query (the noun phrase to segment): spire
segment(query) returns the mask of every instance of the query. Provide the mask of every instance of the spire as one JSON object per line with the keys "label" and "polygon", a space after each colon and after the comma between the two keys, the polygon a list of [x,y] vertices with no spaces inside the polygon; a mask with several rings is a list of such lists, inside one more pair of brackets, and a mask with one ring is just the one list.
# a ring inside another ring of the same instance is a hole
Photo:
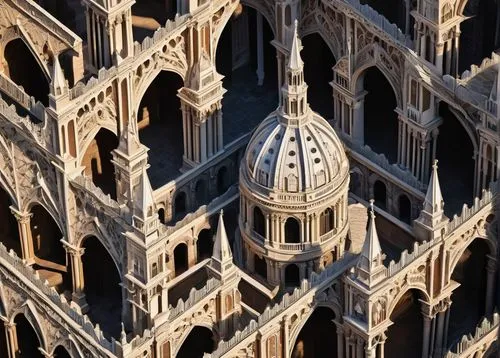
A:
{"label": "spire", "polygon": [[61,95],[65,93],[68,89],[66,80],[57,55],[52,55],[53,63],[51,77],[51,85],[50,83],[51,90],[51,94],[56,97]]}
{"label": "spire", "polygon": [[423,209],[420,213],[419,218],[415,220],[419,225],[423,225],[429,228],[435,229],[441,226],[440,224],[447,222],[448,218],[444,214],[444,202],[439,183],[437,160],[435,160],[432,166],[432,170],[427,191],[423,205]]}
{"label": "spire", "polygon": [[436,158],[432,166],[432,171],[424,203],[424,210],[432,215],[442,213],[444,205],[444,202],[441,191],[438,177],[437,166],[438,161]]}
{"label": "spire", "polygon": [[357,277],[363,283],[370,287],[374,284],[378,282],[384,269],[383,261],[383,255],[378,236],[376,228],[373,200],[370,200],[370,214],[366,236],[360,256],[356,267]]}
{"label": "spire", "polygon": [[221,210],[219,216],[218,226],[217,231],[215,238],[214,243],[211,266],[218,274],[222,275],[227,269],[227,264],[232,262],[233,258],[229,242],[226,232],[223,217],[223,210]]}
{"label": "spire", "polygon": [[307,85],[304,80],[304,74],[303,70],[304,64],[301,58],[300,52],[302,48],[301,42],[298,36],[298,23],[296,19],[290,52],[288,58],[288,62],[286,66],[286,78],[284,79],[284,83],[281,89],[282,101],[279,110],[281,114],[282,121],[296,125],[300,125],[300,123],[304,123],[310,116],[309,106],[307,102]]}
{"label": "spire", "polygon": [[154,205],[153,190],[147,172],[147,166],[143,166],[139,189],[135,198],[136,207],[142,214],[142,218],[146,219],[154,215]]}
{"label": "spire", "polygon": [[302,70],[304,65],[301,57],[300,53],[302,49],[301,41],[298,36],[298,22],[296,18],[294,25],[294,30],[292,42],[292,46],[290,54],[290,59],[288,65],[288,69],[293,71]]}

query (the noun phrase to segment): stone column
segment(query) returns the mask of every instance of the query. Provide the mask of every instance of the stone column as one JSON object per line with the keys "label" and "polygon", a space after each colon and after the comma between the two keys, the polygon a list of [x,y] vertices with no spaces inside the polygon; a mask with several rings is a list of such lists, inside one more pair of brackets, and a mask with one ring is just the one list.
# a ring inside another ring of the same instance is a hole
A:
{"label": "stone column", "polygon": [[13,323],[8,322],[4,322],[5,331],[6,337],[7,348],[8,354],[8,358],[16,358],[18,355],[18,345],[17,336],[16,325]]}
{"label": "stone column", "polygon": [[357,337],[356,342],[356,358],[363,358],[364,356],[363,348],[364,344],[364,341],[359,337]]}
{"label": "stone column", "polygon": [[[337,352],[337,356],[341,358],[344,357],[344,344],[345,340],[344,337],[344,332],[343,328],[341,324],[338,324],[337,327],[336,331],[337,333],[337,347],[338,351]],[[334,323],[336,322],[334,321],[333,321]]]}
{"label": "stone column", "polygon": [[257,12],[256,20],[257,26],[257,68],[256,72],[258,80],[258,85],[261,86],[263,85],[265,73],[264,70],[264,57],[263,34],[263,17],[261,13]]}
{"label": "stone column", "polygon": [[289,343],[290,345],[289,339],[288,320],[288,316],[284,314],[281,324],[282,324],[283,340],[282,339],[283,345],[282,343],[283,351],[283,357],[287,358],[289,355],[289,348],[290,350]]}
{"label": "stone column", "polygon": [[487,263],[486,268],[487,274],[486,295],[485,310],[485,314],[488,316],[492,314],[494,305],[493,303],[494,299],[495,287],[496,262],[496,258],[487,254]]}
{"label": "stone column", "polygon": [[353,119],[352,138],[357,142],[364,145],[364,99],[365,93],[363,93],[356,98],[355,97],[352,109],[353,115]]}
{"label": "stone column", "polygon": [[423,315],[423,333],[422,354],[422,358],[428,358],[429,356],[429,350],[431,327],[432,317],[431,317],[424,313],[422,313]]}
{"label": "stone column", "polygon": [[384,333],[384,339],[380,341],[378,345],[379,347],[378,351],[379,351],[378,357],[376,358],[384,358],[385,354],[385,341],[387,338]]}
{"label": "stone column", "polygon": [[82,256],[86,250],[83,248],[78,248],[70,245],[63,242],[65,248],[70,257],[71,262],[72,278],[73,288],[72,297],[72,301],[76,303],[84,314],[88,312],[89,309],[88,304],[86,301],[85,293],[84,276],[83,269]]}
{"label": "stone column", "polygon": [[34,263],[35,256],[34,251],[31,229],[30,225],[30,221],[32,214],[28,212],[20,212],[15,209],[11,206],[11,210],[17,220],[18,224],[20,239],[22,254],[22,258],[30,265]]}

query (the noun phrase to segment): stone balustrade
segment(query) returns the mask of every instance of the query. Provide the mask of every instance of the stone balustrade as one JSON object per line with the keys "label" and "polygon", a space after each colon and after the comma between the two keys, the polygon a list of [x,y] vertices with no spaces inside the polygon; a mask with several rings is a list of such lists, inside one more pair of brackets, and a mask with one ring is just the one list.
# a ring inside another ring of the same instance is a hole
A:
{"label": "stone balustrade", "polygon": [[492,318],[488,319],[485,317],[476,328],[474,334],[468,334],[463,336],[456,344],[454,351],[450,351],[445,354],[444,358],[458,358],[460,357],[465,358],[470,356],[483,347],[481,346],[487,345],[496,340],[498,334],[498,330],[500,319],[499,314],[495,312]]}
{"label": "stone balustrade", "polygon": [[202,288],[198,289],[192,288],[189,293],[189,297],[185,300],[179,299],[175,307],[170,306],[169,322],[171,322],[196,304],[201,301],[205,298],[211,293],[215,291],[221,287],[221,281],[214,278],[210,278]]}

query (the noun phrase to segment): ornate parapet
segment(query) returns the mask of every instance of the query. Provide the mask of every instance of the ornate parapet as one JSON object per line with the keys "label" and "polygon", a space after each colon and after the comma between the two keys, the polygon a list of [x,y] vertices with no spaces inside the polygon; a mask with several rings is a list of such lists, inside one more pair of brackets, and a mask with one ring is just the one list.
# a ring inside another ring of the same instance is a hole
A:
{"label": "ornate parapet", "polygon": [[485,317],[476,328],[474,334],[463,335],[451,352],[451,350],[446,353],[444,357],[447,358],[458,358],[477,357],[473,354],[477,352],[482,352],[485,346],[488,347],[492,345],[497,339],[500,319],[498,313],[494,313],[492,318],[488,319]]}
{"label": "ornate parapet", "polygon": [[211,293],[214,292],[221,287],[221,281],[214,278],[210,278],[202,288],[198,289],[193,288],[190,290],[188,298],[185,300],[179,299],[175,307],[170,306],[170,310],[169,321],[171,322],[186,312],[192,307],[196,304],[200,302],[205,298]]}

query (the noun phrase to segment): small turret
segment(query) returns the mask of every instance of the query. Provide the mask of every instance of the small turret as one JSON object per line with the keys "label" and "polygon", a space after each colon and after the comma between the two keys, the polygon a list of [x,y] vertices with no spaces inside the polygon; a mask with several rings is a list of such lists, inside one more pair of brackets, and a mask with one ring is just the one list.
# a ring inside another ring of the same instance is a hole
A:
{"label": "small turret", "polygon": [[212,256],[210,266],[212,270],[216,277],[220,279],[227,276],[230,273],[234,271],[235,267],[233,263],[233,258],[223,219],[223,210],[220,211],[217,232],[215,237]]}
{"label": "small turret", "polygon": [[370,216],[366,236],[360,256],[355,270],[357,279],[369,287],[373,286],[383,278],[382,275],[385,268],[383,261],[384,256],[380,244],[376,228],[373,201],[372,199],[370,202]]}

